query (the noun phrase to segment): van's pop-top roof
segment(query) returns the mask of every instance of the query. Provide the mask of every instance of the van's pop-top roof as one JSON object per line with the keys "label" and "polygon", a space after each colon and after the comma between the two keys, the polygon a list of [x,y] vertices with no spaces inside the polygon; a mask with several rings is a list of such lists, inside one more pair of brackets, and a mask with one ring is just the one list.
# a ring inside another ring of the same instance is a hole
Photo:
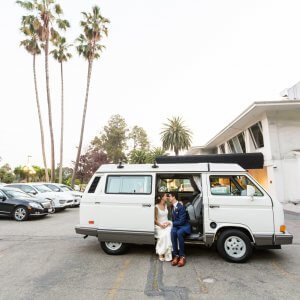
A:
{"label": "van's pop-top roof", "polygon": [[213,163],[189,163],[187,164],[156,164],[154,168],[153,164],[121,164],[121,168],[119,164],[105,164],[99,167],[96,173],[134,173],[153,172],[157,173],[164,172],[178,173],[191,172],[206,172],[210,171],[233,172],[246,172],[243,168],[237,164]]}

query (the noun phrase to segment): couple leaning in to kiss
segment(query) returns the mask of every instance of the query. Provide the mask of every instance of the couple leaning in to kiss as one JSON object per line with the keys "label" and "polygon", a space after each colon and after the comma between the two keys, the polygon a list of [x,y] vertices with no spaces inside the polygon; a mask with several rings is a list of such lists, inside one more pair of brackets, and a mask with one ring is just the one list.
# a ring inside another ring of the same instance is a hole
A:
{"label": "couple leaning in to kiss", "polygon": [[[185,208],[182,203],[178,202],[176,198],[176,193],[170,192],[169,195],[167,193],[163,193],[159,198],[158,203],[155,207],[155,236],[157,239],[156,252],[159,256],[159,261],[171,261],[172,266],[176,266],[181,267],[185,265],[186,259],[184,249],[184,236],[191,233],[191,228],[188,219],[187,213]],[[169,211],[167,205],[168,199],[172,205],[172,221],[168,220]]]}

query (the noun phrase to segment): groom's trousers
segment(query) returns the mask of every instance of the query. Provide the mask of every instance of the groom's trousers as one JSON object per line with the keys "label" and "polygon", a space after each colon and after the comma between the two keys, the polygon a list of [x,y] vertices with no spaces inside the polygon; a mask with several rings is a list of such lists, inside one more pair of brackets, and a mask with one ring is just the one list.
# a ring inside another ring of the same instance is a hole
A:
{"label": "groom's trousers", "polygon": [[[184,249],[184,236],[188,233],[185,227],[183,226],[181,227],[173,227],[171,231],[171,236],[173,251],[173,255],[176,256],[184,257],[185,256]],[[179,245],[179,250],[178,247],[178,243]]]}

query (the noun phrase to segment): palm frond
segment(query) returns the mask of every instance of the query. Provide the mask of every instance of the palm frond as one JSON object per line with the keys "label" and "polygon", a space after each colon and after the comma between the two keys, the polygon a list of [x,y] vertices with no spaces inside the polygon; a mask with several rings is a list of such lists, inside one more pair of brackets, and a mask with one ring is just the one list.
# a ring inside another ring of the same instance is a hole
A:
{"label": "palm frond", "polygon": [[20,5],[23,8],[29,11],[30,11],[34,10],[35,6],[33,2],[29,1],[16,1],[16,3]]}
{"label": "palm frond", "polygon": [[59,15],[63,14],[63,11],[60,5],[58,4],[56,4],[54,8],[56,14]]}
{"label": "palm frond", "polygon": [[83,30],[83,34],[80,34],[79,38],[76,39],[77,47],[76,47],[78,54],[83,56],[85,59],[90,60],[96,59],[100,57],[100,53],[106,48],[101,43],[103,37],[108,35],[108,30],[107,25],[110,21],[108,19],[103,17],[100,12],[100,8],[98,6],[94,6],[91,13],[86,12],[82,12],[83,18],[80,23]]}

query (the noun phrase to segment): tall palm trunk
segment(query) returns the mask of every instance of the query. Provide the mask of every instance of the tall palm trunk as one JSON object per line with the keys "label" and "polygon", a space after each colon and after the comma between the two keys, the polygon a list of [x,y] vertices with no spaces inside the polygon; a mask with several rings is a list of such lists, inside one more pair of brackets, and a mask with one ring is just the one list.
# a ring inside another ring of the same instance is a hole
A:
{"label": "tall palm trunk", "polygon": [[37,85],[36,70],[36,55],[33,55],[33,65],[34,83],[35,88],[36,102],[39,120],[40,129],[41,141],[42,151],[43,161],[45,172],[45,176],[46,182],[49,182],[49,177],[46,159],[45,151],[44,132],[43,126],[41,113],[39,99],[38,89]]}
{"label": "tall palm trunk", "polygon": [[48,107],[48,116],[50,133],[51,145],[51,182],[55,182],[55,157],[54,138],[52,120],[52,116],[51,99],[50,95],[49,78],[49,68],[48,64],[49,50],[49,39],[46,39],[45,44],[45,62],[46,82],[47,99]]}
{"label": "tall palm trunk", "polygon": [[92,70],[92,66],[93,60],[89,60],[88,63],[88,70],[87,83],[85,99],[84,107],[83,112],[82,121],[80,139],[77,154],[76,160],[72,176],[71,184],[72,188],[74,186],[75,178],[77,171],[78,168],[81,151],[82,146],[83,138],[85,123],[86,113],[88,101],[89,89],[91,76]]}
{"label": "tall palm trunk", "polygon": [[59,183],[62,183],[62,177],[63,159],[63,142],[64,124],[64,90],[63,71],[63,64],[62,62],[60,63],[61,69],[61,131],[60,150],[60,158],[59,177]]}

